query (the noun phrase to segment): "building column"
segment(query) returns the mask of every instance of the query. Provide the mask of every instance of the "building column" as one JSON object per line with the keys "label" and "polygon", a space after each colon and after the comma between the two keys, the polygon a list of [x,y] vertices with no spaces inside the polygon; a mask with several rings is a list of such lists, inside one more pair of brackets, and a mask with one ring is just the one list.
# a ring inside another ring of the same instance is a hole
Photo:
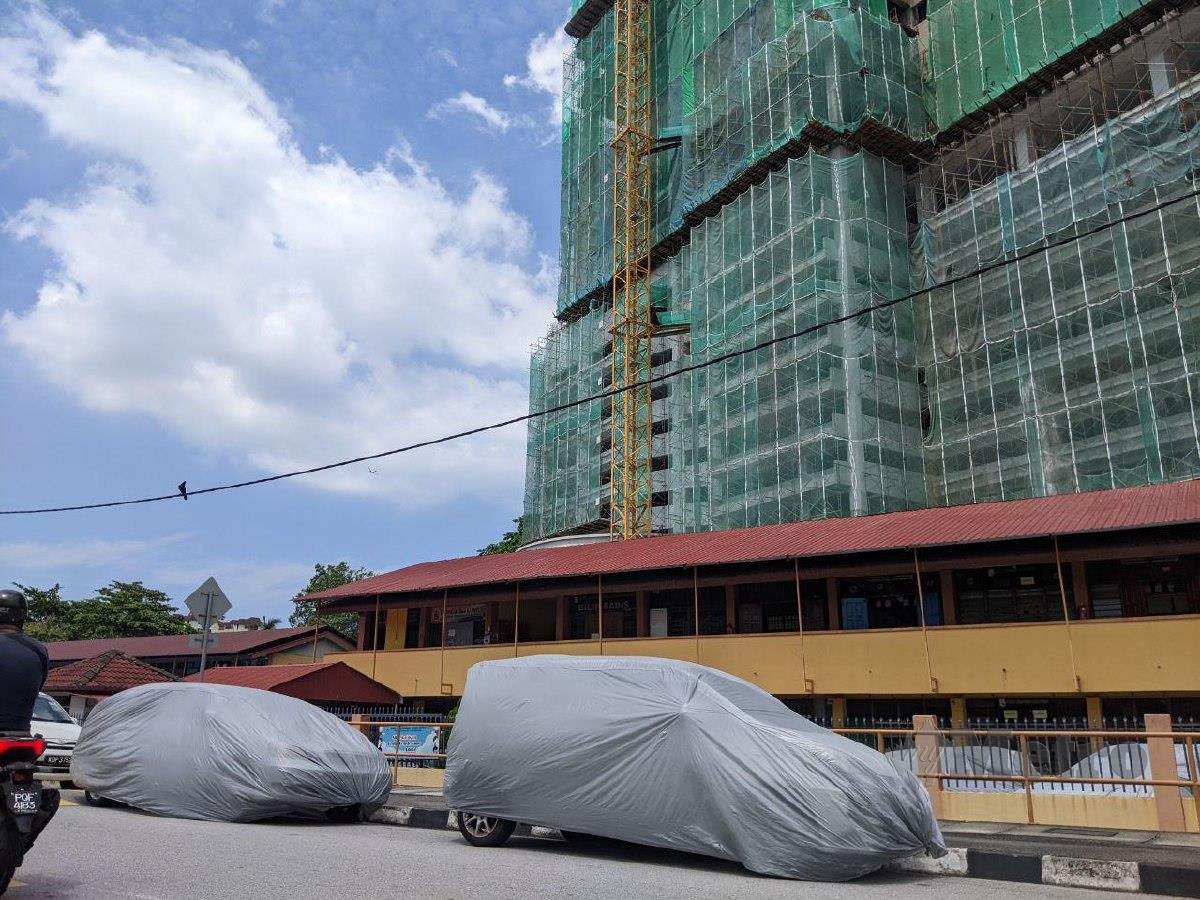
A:
{"label": "building column", "polygon": [[367,642],[368,622],[374,622],[374,615],[370,613],[359,612],[359,624],[356,645],[356,650],[363,651],[374,648],[373,644],[369,648]]}
{"label": "building column", "polygon": [[918,776],[929,794],[934,815],[941,816],[941,780],[936,777],[940,772],[940,739],[936,716],[930,715],[915,715],[913,719],[917,757]]}
{"label": "building column", "polygon": [[957,597],[953,570],[943,569],[940,573],[940,588],[943,616],[944,625],[957,625]]}
{"label": "building column", "polygon": [[846,699],[843,697],[835,697],[831,699],[831,724],[833,728],[840,728],[845,727],[846,721]]}
{"label": "building column", "polygon": [[[950,701],[950,710],[951,730],[966,730],[968,726],[967,721],[967,702],[965,697],[953,697]],[[953,740],[954,746],[965,746],[967,742],[967,735],[954,735]]]}
{"label": "building column", "polygon": [[429,606],[421,606],[419,612],[419,624],[418,647],[423,649],[426,645],[426,638],[429,621]]}
{"label": "building column", "polygon": [[[1158,831],[1183,832],[1186,828],[1180,787],[1157,785],[1154,789],[1154,798],[1158,821]],[[1177,780],[1179,776],[1173,739],[1167,737],[1148,737],[1147,744],[1151,780]],[[1146,733],[1163,733],[1172,731],[1170,715],[1165,714],[1148,714],[1144,716]]]}
{"label": "building column", "polygon": [[1088,730],[1098,731],[1103,729],[1103,714],[1102,701],[1100,697],[1093,696],[1085,697],[1086,709],[1086,717]]}
{"label": "building column", "polygon": [[560,595],[555,602],[555,640],[560,641],[564,640],[565,632],[565,608],[566,598]]}
{"label": "building column", "polygon": [[1074,561],[1069,564],[1070,568],[1072,583],[1073,600],[1079,619],[1092,619],[1092,609],[1087,584],[1085,563],[1078,561]]}
{"label": "building column", "polygon": [[829,630],[833,631],[840,630],[841,626],[838,597],[838,589],[837,578],[831,577],[826,579],[827,602],[827,613]]}
{"label": "building column", "polygon": [[736,602],[736,587],[730,583],[725,586],[725,606],[726,634],[732,634],[737,633]]}
{"label": "building column", "polygon": [[643,590],[636,592],[636,609],[637,629],[636,633],[638,637],[649,637],[649,632],[648,619],[647,592]]}

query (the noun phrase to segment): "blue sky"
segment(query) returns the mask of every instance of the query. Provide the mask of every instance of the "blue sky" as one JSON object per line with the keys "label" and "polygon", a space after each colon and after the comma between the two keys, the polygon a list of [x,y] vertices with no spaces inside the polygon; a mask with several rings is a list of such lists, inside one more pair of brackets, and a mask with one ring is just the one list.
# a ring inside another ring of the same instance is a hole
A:
{"label": "blue sky", "polygon": [[[566,0],[525,0],[512,4],[210,0],[201,5],[142,2],[32,3],[0,0],[0,414],[6,427],[0,459],[0,507],[15,508],[163,493],[185,478],[196,488],[381,449],[524,411],[527,348],[551,322],[558,237],[557,71]],[[0,581],[61,585],[75,598],[112,579],[141,579],[180,598],[211,573],[226,587],[237,615],[285,615],[313,563],[345,560],[377,570],[470,552],[497,536],[520,511],[524,431],[519,429],[340,473],[181,502],[116,510],[0,519]]]}

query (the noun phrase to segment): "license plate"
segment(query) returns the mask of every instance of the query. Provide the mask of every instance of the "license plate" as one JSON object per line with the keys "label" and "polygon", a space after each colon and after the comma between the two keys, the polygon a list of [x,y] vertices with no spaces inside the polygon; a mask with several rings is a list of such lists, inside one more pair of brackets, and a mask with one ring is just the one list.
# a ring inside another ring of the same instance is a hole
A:
{"label": "license plate", "polygon": [[40,761],[42,765],[57,767],[68,767],[71,761],[71,757],[61,756],[45,756]]}
{"label": "license plate", "polygon": [[38,812],[40,804],[40,790],[34,789],[19,789],[10,791],[10,808],[14,814],[32,814]]}

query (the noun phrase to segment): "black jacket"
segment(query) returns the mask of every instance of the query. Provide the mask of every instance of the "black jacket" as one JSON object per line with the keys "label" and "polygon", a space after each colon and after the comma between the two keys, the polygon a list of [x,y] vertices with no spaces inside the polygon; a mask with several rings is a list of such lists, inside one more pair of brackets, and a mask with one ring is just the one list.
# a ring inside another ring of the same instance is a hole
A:
{"label": "black jacket", "polygon": [[0,633],[0,732],[29,733],[34,706],[38,695],[45,682],[49,667],[47,650],[40,642],[20,633]]}

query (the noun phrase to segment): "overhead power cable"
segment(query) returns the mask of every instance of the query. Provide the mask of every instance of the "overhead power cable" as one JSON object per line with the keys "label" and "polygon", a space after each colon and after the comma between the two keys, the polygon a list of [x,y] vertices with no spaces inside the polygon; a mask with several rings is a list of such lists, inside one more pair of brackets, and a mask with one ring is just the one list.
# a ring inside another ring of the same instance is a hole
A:
{"label": "overhead power cable", "polygon": [[52,507],[6,510],[0,510],[0,515],[11,516],[71,512],[147,504],[234,490],[332,470],[398,455],[420,449],[450,442],[561,412],[595,401],[611,398],[627,390],[651,385],[772,347],[912,300],[935,291],[942,290],[1079,241],[1126,223],[1158,213],[1165,209],[1200,197],[1200,188],[1174,198],[1101,224],[1093,228],[1021,252],[1007,258],[910,293],[874,304],[784,335],[780,335],[745,348],[730,351],[700,362],[691,363],[622,387],[616,387],[576,400],[465,430],[383,451],[311,467],[243,481],[197,489],[184,489],[185,481],[175,492],[148,497]]}

